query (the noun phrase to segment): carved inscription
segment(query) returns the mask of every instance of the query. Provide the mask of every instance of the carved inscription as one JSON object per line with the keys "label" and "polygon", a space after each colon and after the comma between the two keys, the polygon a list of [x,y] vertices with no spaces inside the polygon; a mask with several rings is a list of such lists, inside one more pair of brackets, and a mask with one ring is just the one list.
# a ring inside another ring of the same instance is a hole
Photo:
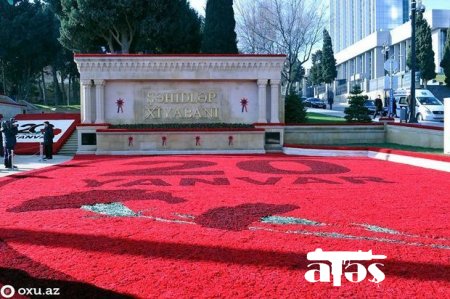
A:
{"label": "carved inscription", "polygon": [[145,93],[146,96],[144,110],[144,119],[150,120],[173,119],[198,119],[219,120],[221,115],[218,92],[214,91],[185,92],[181,91],[171,92],[154,92],[150,91]]}

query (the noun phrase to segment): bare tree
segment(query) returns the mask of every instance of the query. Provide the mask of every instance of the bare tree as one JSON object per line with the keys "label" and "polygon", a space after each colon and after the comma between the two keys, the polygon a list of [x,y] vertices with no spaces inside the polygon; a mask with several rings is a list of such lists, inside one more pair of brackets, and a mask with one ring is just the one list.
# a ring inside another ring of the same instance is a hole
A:
{"label": "bare tree", "polygon": [[235,2],[237,27],[237,31],[240,49],[246,53],[256,53],[265,54],[274,53],[287,54],[287,59],[282,74],[283,83],[286,88],[286,95],[290,91],[294,82],[296,82],[301,75],[304,63],[309,60],[312,51],[322,38],[322,32],[325,26],[326,17],[325,15],[326,7],[323,0],[310,1],[310,0],[239,0]]}

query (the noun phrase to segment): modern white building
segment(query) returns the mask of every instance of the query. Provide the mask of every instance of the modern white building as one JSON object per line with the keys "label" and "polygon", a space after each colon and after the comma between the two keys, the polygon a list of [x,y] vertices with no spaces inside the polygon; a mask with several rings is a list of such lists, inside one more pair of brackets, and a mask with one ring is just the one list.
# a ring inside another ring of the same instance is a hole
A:
{"label": "modern white building", "polygon": [[[388,58],[393,58],[398,66],[392,83],[394,89],[409,86],[410,82],[410,76],[406,65],[407,53],[410,46],[411,32],[411,25],[409,19],[409,0],[330,0],[330,33],[337,62],[338,74],[335,86],[335,96],[345,96],[353,85],[359,84],[366,93],[373,96],[385,90],[387,86],[386,73],[383,65]],[[442,59],[447,30],[450,26],[450,10],[444,10],[432,9],[425,12],[424,16],[431,27],[432,33],[433,48],[435,55],[436,73],[443,73],[439,65]],[[383,51],[385,45],[389,47],[387,56]]]}

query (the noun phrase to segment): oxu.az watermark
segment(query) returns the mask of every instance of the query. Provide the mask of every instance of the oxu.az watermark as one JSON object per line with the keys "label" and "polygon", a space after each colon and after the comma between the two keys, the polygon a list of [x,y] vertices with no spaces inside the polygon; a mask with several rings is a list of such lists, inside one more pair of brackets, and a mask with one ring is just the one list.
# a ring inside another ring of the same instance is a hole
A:
{"label": "oxu.az watermark", "polygon": [[5,285],[0,288],[0,298],[11,298],[17,293],[18,295],[27,296],[59,296],[60,294],[60,288],[27,288],[29,287],[23,288],[17,288],[17,289],[10,285]]}
{"label": "oxu.az watermark", "polygon": [[[341,286],[342,280],[342,273],[349,282],[357,283],[363,281],[369,273],[373,276],[369,281],[376,283],[382,282],[385,278],[385,274],[381,271],[380,266],[385,266],[380,263],[372,263],[366,268],[363,264],[352,261],[369,261],[379,259],[386,259],[386,255],[373,255],[371,250],[364,252],[360,250],[358,251],[324,251],[319,248],[314,251],[307,254],[307,259],[310,261],[323,261],[314,263],[308,265],[308,268],[318,266],[318,269],[314,269],[308,270],[305,274],[305,279],[309,282],[315,283],[320,282],[333,282],[333,286]],[[332,264],[330,265],[324,262],[327,261]]]}

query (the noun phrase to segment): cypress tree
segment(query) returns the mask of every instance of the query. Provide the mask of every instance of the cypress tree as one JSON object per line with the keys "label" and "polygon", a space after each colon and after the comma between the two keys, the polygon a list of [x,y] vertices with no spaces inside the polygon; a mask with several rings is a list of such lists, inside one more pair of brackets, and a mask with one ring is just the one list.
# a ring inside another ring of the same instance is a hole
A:
{"label": "cypress tree", "polygon": [[235,25],[236,23],[234,17],[233,4],[233,0],[208,0],[206,6],[206,13],[202,44],[202,53],[227,54],[234,54],[238,53],[237,44],[237,39],[235,31]]}
{"label": "cypress tree", "polygon": [[323,44],[321,62],[321,67],[322,73],[321,77],[324,83],[328,83],[329,84],[333,82],[337,75],[336,62],[333,51],[331,38],[327,30],[323,30]]}
{"label": "cypress tree", "polygon": [[420,29],[418,27],[417,38],[417,46],[418,50],[417,55],[418,68],[421,73],[420,77],[424,80],[425,85],[428,80],[434,79],[436,76],[435,68],[436,68],[434,60],[435,54],[432,48],[432,44],[431,29],[427,21],[423,18],[423,14],[420,12],[418,18],[422,20]]}
{"label": "cypress tree", "polygon": [[318,85],[323,82],[322,76],[321,65],[322,56],[322,52],[321,50],[317,50],[313,55],[312,53],[312,66],[310,70],[309,79],[312,85],[314,86]]}
{"label": "cypress tree", "polygon": [[[419,13],[417,17],[416,24],[416,39],[415,37],[416,45],[416,67],[417,71],[420,71],[420,77],[425,83],[429,80],[436,78],[435,68],[435,64],[434,59],[435,54],[432,48],[431,28],[424,17],[423,18],[423,13]],[[407,59],[407,64],[411,69],[411,52],[409,49]]]}
{"label": "cypress tree", "polygon": [[450,86],[450,28],[448,28],[447,31],[446,41],[443,58],[440,64],[441,67],[443,68],[445,76],[445,82],[449,88]]}

